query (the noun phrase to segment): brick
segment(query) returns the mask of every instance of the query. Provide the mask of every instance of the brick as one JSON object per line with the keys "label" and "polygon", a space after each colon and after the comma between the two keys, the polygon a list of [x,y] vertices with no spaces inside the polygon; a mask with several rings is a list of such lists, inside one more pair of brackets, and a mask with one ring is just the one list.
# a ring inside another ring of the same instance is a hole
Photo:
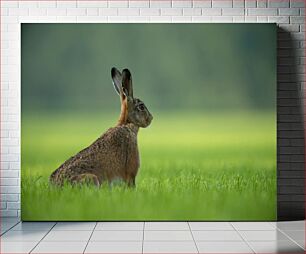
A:
{"label": "brick", "polygon": [[257,23],[257,18],[259,17],[253,16],[245,16],[244,18],[245,22],[250,23]]}
{"label": "brick", "polygon": [[86,14],[86,9],[84,8],[68,8],[67,11],[67,15],[70,16],[85,16]]}
{"label": "brick", "polygon": [[206,22],[211,22],[211,17],[201,16],[194,16],[193,18],[192,16],[192,21],[195,22],[201,22],[199,23]]}
{"label": "brick", "polygon": [[170,22],[172,21],[170,16],[165,16],[161,17],[161,16],[156,17],[152,16],[151,18],[150,16],[150,21],[153,22],[159,23],[166,22]]}
{"label": "brick", "polygon": [[18,1],[1,1],[1,8],[18,8]]}
{"label": "brick", "polygon": [[104,16],[117,16],[118,14],[118,9],[116,8],[99,8],[99,15]]}
{"label": "brick", "polygon": [[221,8],[202,8],[202,15],[205,16],[221,16],[222,13]]}
{"label": "brick", "polygon": [[297,8],[280,8],[279,11],[279,15],[284,16],[298,16],[299,14],[299,9]]}
{"label": "brick", "polygon": [[281,24],[280,23],[279,28],[281,28],[281,32],[280,30],[281,33],[283,29],[284,32],[299,32],[300,30],[300,29],[299,25],[287,24]]}
{"label": "brick", "polygon": [[294,146],[299,146],[304,147],[305,145],[305,140],[303,139],[291,139],[290,142],[291,145]]}
{"label": "brick", "polygon": [[25,16],[29,15],[29,9],[27,8],[22,9],[18,8],[10,8],[9,11],[9,15],[12,16]]}
{"label": "brick", "polygon": [[179,16],[183,15],[183,9],[181,8],[162,8],[161,11],[161,15],[170,16]]}
{"label": "brick", "polygon": [[156,8],[151,8],[147,9],[140,9],[140,15],[145,16],[159,16],[160,14],[160,9]]}
{"label": "brick", "polygon": [[304,174],[303,170],[297,171],[292,170],[288,170],[284,171],[280,170],[278,176],[280,178],[289,178],[287,179],[294,178],[298,178],[305,177],[305,172]]}
{"label": "brick", "polygon": [[289,24],[289,17],[285,16],[274,16],[270,17],[269,15],[268,20],[269,22],[281,24]]}
{"label": "brick", "polygon": [[87,7],[86,12],[88,16],[98,16],[99,14],[99,9],[97,8],[88,8]]}
{"label": "brick", "polygon": [[17,217],[17,210],[2,210],[1,213],[1,217]]}
{"label": "brick", "polygon": [[215,7],[218,8],[232,8],[233,6],[233,2],[230,0],[212,0],[212,7],[215,8]]}
{"label": "brick", "polygon": [[41,8],[55,8],[56,6],[56,1],[39,1],[38,6],[39,8],[43,7]]}
{"label": "brick", "polygon": [[11,210],[16,209],[20,209],[20,202],[7,202],[7,208],[9,209],[13,209]]}
{"label": "brick", "polygon": [[90,0],[92,1],[77,1],[77,7],[84,8],[98,8],[107,7],[107,1],[101,1],[97,0],[99,1],[94,1]]}
{"label": "brick", "polygon": [[15,178],[19,177],[19,171],[17,170],[2,170],[1,168],[1,174],[0,172],[1,177],[8,178]]}
{"label": "brick", "polygon": [[278,131],[278,133],[279,137],[286,138],[303,138],[304,133],[302,132],[304,131]]}
{"label": "brick", "polygon": [[57,8],[75,8],[77,7],[77,3],[76,1],[72,1],[72,0],[67,1],[59,0],[61,1],[57,1]]}
{"label": "brick", "polygon": [[184,8],[183,11],[183,15],[186,16],[198,16],[202,14],[202,9],[200,8]]}
{"label": "brick", "polygon": [[98,22],[102,22],[104,23],[108,21],[107,17],[105,16],[80,16],[76,17],[77,22],[91,23]]}
{"label": "brick", "polygon": [[172,0],[172,7],[192,7],[192,0]]}
{"label": "brick", "polygon": [[232,16],[230,15],[237,16],[244,15],[245,13],[243,8],[226,8],[222,9],[222,15],[227,16]]}
{"label": "brick", "polygon": [[260,8],[266,8],[268,6],[267,1],[268,0],[258,0],[257,3],[257,7]]}
{"label": "brick", "polygon": [[119,17],[120,15],[125,16],[139,16],[140,11],[139,10],[138,8],[120,8],[119,7],[118,12]]}
{"label": "brick", "polygon": [[0,202],[0,209],[3,210],[7,208],[7,203],[5,202]]}
{"label": "brick", "polygon": [[233,0],[233,7],[236,8],[244,8],[245,6],[245,1],[243,0]]}
{"label": "brick", "polygon": [[6,194],[16,194],[20,193],[20,187],[18,186],[0,186],[1,192],[1,193]]}
{"label": "brick", "polygon": [[304,193],[304,187],[302,186],[278,186],[278,193],[281,194],[296,194],[300,195]]}
{"label": "brick", "polygon": [[33,8],[29,9],[29,15],[34,16],[42,16],[47,15],[47,9],[45,8]]}
{"label": "brick", "polygon": [[279,195],[278,197],[278,201],[281,202],[303,202],[305,200],[305,196],[303,195]]}
{"label": "brick", "polygon": [[279,186],[304,186],[305,182],[305,179],[278,179],[277,183],[278,183]]}
{"label": "brick", "polygon": [[108,1],[108,7],[115,7],[119,8],[128,7],[128,1],[126,0],[122,0],[118,1]]}
{"label": "brick", "polygon": [[245,0],[245,7],[248,8],[255,8],[256,6],[256,0]]}
{"label": "brick", "polygon": [[252,9],[247,9],[247,15],[254,16],[272,16],[277,15],[277,9],[275,8],[253,8],[255,9],[250,8]]}
{"label": "brick", "polygon": [[289,1],[287,0],[269,0],[268,3],[268,7],[277,7],[275,8],[289,7]]}
{"label": "brick", "polygon": [[233,18],[233,22],[241,23],[245,22],[244,16],[234,16]]}
{"label": "brick", "polygon": [[257,22],[260,23],[260,22],[263,23],[267,23],[268,21],[268,17],[260,16],[257,17]]}
{"label": "brick", "polygon": [[207,8],[212,7],[212,5],[211,0],[194,0],[193,3],[193,7],[202,7]]}
{"label": "brick", "polygon": [[304,24],[305,20],[305,17],[295,16],[291,16],[290,19],[290,23],[295,24]]}
{"label": "brick", "polygon": [[20,162],[10,162],[9,167],[10,170],[20,170]]}
{"label": "brick", "polygon": [[301,8],[305,7],[305,1],[303,0],[290,0],[290,7],[301,7]]}
{"label": "brick", "polygon": [[1,193],[1,201],[18,201],[19,199],[19,198],[18,194],[5,194]]}
{"label": "brick", "polygon": [[192,20],[193,19],[189,16],[173,16],[172,18],[172,22],[183,23],[191,22]]}
{"label": "brick", "polygon": [[150,6],[150,1],[148,0],[130,0],[129,3],[129,7],[132,8],[146,8]]}
{"label": "brick", "polygon": [[131,17],[128,17],[129,22],[132,22],[139,23],[137,22],[142,23],[147,23],[151,20],[150,19],[149,17],[139,16],[135,16]]}
{"label": "brick", "polygon": [[47,11],[47,15],[50,16],[63,16],[67,15],[67,9],[65,8],[59,9],[61,8],[54,8],[52,9],[48,9]]}
{"label": "brick", "polygon": [[17,186],[19,181],[18,180],[17,178],[2,178],[2,174],[1,177],[0,182],[1,186]]}
{"label": "brick", "polygon": [[171,0],[150,0],[150,8],[166,8],[171,7]]}
{"label": "brick", "polygon": [[278,152],[281,154],[304,154],[304,152],[305,152],[303,147],[279,147]]}
{"label": "brick", "polygon": [[230,16],[218,16],[220,17],[216,16],[213,16],[212,19],[213,22],[218,22],[223,23],[232,22],[233,20],[234,19]]}

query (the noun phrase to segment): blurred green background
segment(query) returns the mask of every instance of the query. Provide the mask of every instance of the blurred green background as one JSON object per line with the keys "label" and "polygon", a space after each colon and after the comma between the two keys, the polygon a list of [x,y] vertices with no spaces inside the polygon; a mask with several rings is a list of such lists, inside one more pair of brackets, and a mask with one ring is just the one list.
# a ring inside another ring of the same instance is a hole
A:
{"label": "blurred green background", "polygon": [[[272,24],[22,24],[22,171],[22,219],[27,220],[276,220],[276,26]],[[141,167],[136,180],[136,189],[126,189],[123,185],[113,188],[103,187],[98,189],[92,186],[56,188],[48,183],[48,176],[64,161],[94,141],[108,128],[115,125],[120,109],[119,98],[111,84],[110,69],[114,66],[120,69],[129,68],[133,74],[134,95],[144,101],[154,117],[151,127],[139,132],[139,144],[141,159]]]}

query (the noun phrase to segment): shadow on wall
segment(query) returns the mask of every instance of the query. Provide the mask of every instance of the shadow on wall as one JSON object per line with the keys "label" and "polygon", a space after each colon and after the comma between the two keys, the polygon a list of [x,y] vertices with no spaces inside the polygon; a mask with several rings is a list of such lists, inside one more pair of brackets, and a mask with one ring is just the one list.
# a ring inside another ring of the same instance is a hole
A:
{"label": "shadow on wall", "polygon": [[278,27],[277,36],[278,40],[277,45],[277,54],[278,58],[277,65],[277,128],[277,182],[277,208],[278,220],[296,220],[305,219],[305,166],[305,137],[304,130],[303,101],[303,83],[304,74],[298,74],[298,58],[296,50],[297,45],[301,41],[295,41],[290,32]]}

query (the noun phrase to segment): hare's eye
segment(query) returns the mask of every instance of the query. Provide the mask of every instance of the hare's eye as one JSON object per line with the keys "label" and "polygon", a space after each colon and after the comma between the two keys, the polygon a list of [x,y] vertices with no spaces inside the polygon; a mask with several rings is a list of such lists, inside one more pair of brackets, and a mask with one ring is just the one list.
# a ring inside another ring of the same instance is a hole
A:
{"label": "hare's eye", "polygon": [[143,104],[141,104],[138,106],[139,110],[143,111],[145,109]]}

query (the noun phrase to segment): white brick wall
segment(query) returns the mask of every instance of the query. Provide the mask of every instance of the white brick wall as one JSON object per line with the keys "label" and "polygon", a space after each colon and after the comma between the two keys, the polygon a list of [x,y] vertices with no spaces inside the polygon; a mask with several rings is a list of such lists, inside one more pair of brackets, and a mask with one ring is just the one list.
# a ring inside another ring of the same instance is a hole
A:
{"label": "white brick wall", "polygon": [[[20,210],[20,26],[20,22],[277,22],[281,28],[291,32],[294,42],[293,44],[298,58],[292,64],[292,58],[287,56],[285,50],[290,44],[287,35],[279,35],[280,48],[279,62],[285,66],[289,64],[297,65],[298,77],[298,82],[304,82],[305,58],[305,4],[304,0],[171,0],[151,0],[67,1],[15,1],[1,0],[1,74],[1,209],[1,216],[20,216]],[[282,77],[286,81],[290,75],[285,73]]]}

